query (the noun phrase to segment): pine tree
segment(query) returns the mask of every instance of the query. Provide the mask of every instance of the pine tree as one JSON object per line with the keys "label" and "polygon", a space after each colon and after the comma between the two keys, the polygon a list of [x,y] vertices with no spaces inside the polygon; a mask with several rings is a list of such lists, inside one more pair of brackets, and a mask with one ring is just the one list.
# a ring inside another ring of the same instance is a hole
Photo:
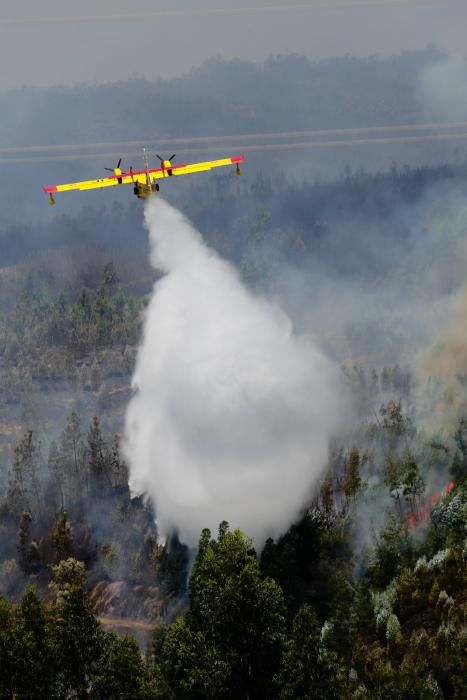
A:
{"label": "pine tree", "polygon": [[63,465],[62,457],[60,453],[56,442],[53,440],[50,445],[48,460],[48,469],[53,489],[58,495],[60,508],[64,508],[65,504],[65,471]]}
{"label": "pine tree", "polygon": [[181,619],[169,628],[158,648],[158,669],[176,697],[203,698],[216,698],[221,697],[262,699],[271,697],[274,691],[273,676],[278,671],[285,641],[285,610],[282,592],[277,583],[262,576],[251,542],[239,530],[229,533],[227,523],[222,523],[217,541],[211,538],[208,530],[203,531],[200,541],[198,554],[190,581],[191,608],[185,619]]}
{"label": "pine tree", "polygon": [[144,695],[145,665],[136,641],[130,636],[120,637],[112,632],[108,632],[103,635],[102,642],[102,652],[93,672],[91,683],[91,691],[90,696],[92,700],[147,700]]}
{"label": "pine tree", "polygon": [[103,272],[103,288],[111,293],[112,293],[116,286],[120,281],[118,276],[113,262],[109,261],[105,266]]}
{"label": "pine tree", "polygon": [[110,465],[107,458],[105,442],[101,432],[99,419],[95,415],[91,422],[87,437],[89,465],[90,487],[91,494],[96,497],[105,496],[111,487],[111,480]]}
{"label": "pine tree", "polygon": [[344,477],[343,485],[344,493],[346,497],[347,503],[356,495],[361,485],[361,479],[359,471],[360,461],[360,455],[358,449],[354,447],[351,451],[348,460]]}
{"label": "pine tree", "polygon": [[12,642],[12,608],[10,603],[0,595],[0,698],[7,700],[14,700],[15,696],[15,655],[16,649]]}
{"label": "pine tree", "polygon": [[99,659],[102,646],[102,633],[97,619],[92,610],[86,594],[84,565],[74,559],[70,558],[60,562],[53,570],[54,578],[50,586],[56,597],[54,622],[51,628],[51,638],[52,652],[56,662],[56,684],[58,697],[75,697],[80,700],[85,700],[88,696],[91,678]]}
{"label": "pine tree", "polygon": [[276,679],[276,683],[280,689],[279,697],[284,700],[293,700],[297,698],[309,698],[315,700],[345,700],[349,697],[345,669],[339,661],[338,656],[330,644],[329,638],[332,634],[332,626],[327,623],[321,627],[315,612],[310,605],[303,605],[294,618],[291,637],[284,655],[281,670]]}
{"label": "pine tree", "polygon": [[52,690],[54,671],[54,659],[52,658],[45,617],[42,605],[35,591],[32,586],[28,586],[14,614],[13,623],[13,642],[15,646],[14,653],[16,663],[15,684],[16,697],[33,700],[49,700],[53,695]]}
{"label": "pine tree", "polygon": [[84,440],[81,430],[79,416],[73,411],[68,418],[60,437],[59,448],[59,453],[65,479],[68,489],[70,498],[75,501],[80,497],[87,484],[86,452]]}
{"label": "pine tree", "polygon": [[402,461],[402,492],[405,498],[408,502],[412,513],[416,512],[418,508],[418,500],[425,490],[425,484],[424,479],[420,476],[417,463],[413,454],[413,453],[408,450],[405,454]]}
{"label": "pine tree", "polygon": [[320,491],[321,501],[323,510],[328,514],[334,512],[335,506],[332,475],[331,475],[322,483]]}
{"label": "pine tree", "polygon": [[73,540],[71,526],[68,519],[68,514],[66,509],[62,509],[61,513],[57,516],[52,532],[52,542],[53,542],[56,554],[56,559],[58,562],[72,556],[73,552]]}
{"label": "pine tree", "polygon": [[33,430],[28,430],[24,435],[19,444],[15,447],[13,468],[14,480],[25,501],[37,501],[40,497],[40,477],[41,459],[40,444],[35,438]]}
{"label": "pine tree", "polygon": [[120,445],[120,436],[115,433],[112,443],[111,449],[107,457],[112,484],[117,487],[127,487],[129,475],[127,465],[122,459]]}

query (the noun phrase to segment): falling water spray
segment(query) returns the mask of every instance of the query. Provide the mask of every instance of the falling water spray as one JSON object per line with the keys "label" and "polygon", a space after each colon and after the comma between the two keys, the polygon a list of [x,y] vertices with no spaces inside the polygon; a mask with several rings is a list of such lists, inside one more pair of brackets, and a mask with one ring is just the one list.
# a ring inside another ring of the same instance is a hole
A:
{"label": "falling water spray", "polygon": [[164,275],[156,284],[145,316],[143,335],[133,379],[134,394],[127,409],[125,451],[130,467],[130,481],[133,492],[149,494],[154,503],[161,536],[175,529],[186,544],[195,545],[204,526],[215,530],[223,519],[247,532],[259,547],[268,536],[278,535],[290,524],[311,496],[327,461],[329,440],[342,418],[344,398],[338,371],[309,339],[295,336],[289,319],[275,304],[250,292],[235,269],[204,244],[201,236],[181,213],[160,198],[153,198],[146,206],[146,223],[150,236],[152,265]]}

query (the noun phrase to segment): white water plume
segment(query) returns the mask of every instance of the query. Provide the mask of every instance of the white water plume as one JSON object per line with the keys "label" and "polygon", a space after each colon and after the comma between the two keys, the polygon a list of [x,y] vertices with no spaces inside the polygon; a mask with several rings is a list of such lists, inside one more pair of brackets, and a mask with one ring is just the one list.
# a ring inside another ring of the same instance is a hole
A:
{"label": "white water plume", "polygon": [[146,206],[146,223],[150,233],[152,265],[166,275],[156,283],[147,313],[133,381],[135,393],[127,409],[125,450],[130,466],[130,481],[133,492],[149,494],[154,502],[161,536],[176,528],[183,542],[195,546],[203,527],[216,531],[222,519],[245,531],[260,546],[266,537],[280,534],[292,521],[309,498],[327,461],[329,440],[340,420],[343,400],[337,370],[310,340],[294,336],[288,317],[274,304],[253,294],[243,284],[236,270],[208,247],[182,214],[158,197]]}

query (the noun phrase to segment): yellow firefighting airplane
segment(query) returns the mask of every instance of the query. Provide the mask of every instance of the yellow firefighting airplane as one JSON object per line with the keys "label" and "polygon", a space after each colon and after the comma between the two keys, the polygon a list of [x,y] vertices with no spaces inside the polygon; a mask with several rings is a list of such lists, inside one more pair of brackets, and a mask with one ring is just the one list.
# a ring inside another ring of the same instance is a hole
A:
{"label": "yellow firefighting airplane", "polygon": [[121,158],[114,169],[104,168],[114,174],[104,178],[59,185],[48,187],[43,187],[44,192],[49,195],[49,201],[51,205],[55,204],[54,193],[76,190],[82,191],[129,184],[133,186],[133,193],[140,199],[145,199],[159,190],[159,185],[155,180],[176,176],[208,171],[214,168],[232,165],[236,167],[237,174],[241,174],[240,164],[244,162],[243,155],[216,160],[200,162],[192,164],[171,164],[177,154],[173,154],[168,160],[156,155],[162,165],[158,169],[149,169],[146,150],[143,148],[143,170],[134,172],[131,166],[128,172],[121,171]]}

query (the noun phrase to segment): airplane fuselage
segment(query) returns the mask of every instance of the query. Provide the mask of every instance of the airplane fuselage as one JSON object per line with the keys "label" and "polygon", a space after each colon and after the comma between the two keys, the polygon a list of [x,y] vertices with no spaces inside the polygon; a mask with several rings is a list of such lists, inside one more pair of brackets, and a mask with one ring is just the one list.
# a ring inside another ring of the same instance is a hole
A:
{"label": "airplane fuselage", "polygon": [[140,199],[146,199],[159,190],[159,186],[156,182],[149,185],[138,181],[136,181],[134,185],[133,191],[136,197]]}

